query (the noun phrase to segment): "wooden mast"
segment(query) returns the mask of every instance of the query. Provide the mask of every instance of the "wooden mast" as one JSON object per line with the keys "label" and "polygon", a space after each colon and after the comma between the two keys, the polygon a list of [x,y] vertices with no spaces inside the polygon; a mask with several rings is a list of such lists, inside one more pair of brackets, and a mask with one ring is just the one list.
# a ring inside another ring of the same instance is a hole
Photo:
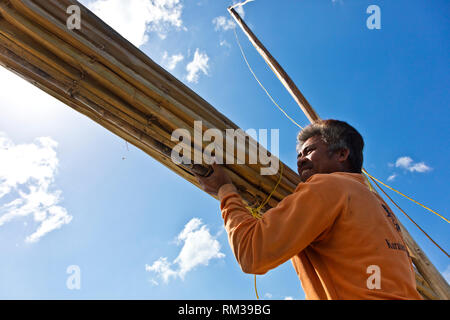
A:
{"label": "wooden mast", "polygon": [[[427,298],[433,298],[428,296],[423,281],[423,278],[439,299],[450,299],[450,287],[444,278],[431,262],[403,225],[398,221],[401,225],[403,237],[408,248],[411,257],[420,275],[416,275],[416,281],[419,292]],[[286,72],[260,41],[234,9],[235,5],[228,8],[228,11],[256,49],[297,103],[306,115],[310,122],[313,122],[320,119],[318,115]]]}
{"label": "wooden mast", "polygon": [[250,41],[266,62],[275,74],[291,95],[300,107],[311,122],[313,122],[320,119],[317,114],[292,80],[276,60],[264,46],[245,23],[238,13],[234,10],[233,6],[228,8],[229,12],[243,31],[247,36]]}

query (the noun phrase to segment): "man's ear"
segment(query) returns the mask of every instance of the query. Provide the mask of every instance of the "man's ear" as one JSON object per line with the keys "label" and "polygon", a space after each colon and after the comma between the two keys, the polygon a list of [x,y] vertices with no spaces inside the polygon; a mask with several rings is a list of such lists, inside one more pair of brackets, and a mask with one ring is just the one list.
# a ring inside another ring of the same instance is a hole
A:
{"label": "man's ear", "polygon": [[337,155],[338,153],[338,161],[343,162],[344,162],[349,158],[350,150],[347,148],[343,148],[339,150],[338,149]]}

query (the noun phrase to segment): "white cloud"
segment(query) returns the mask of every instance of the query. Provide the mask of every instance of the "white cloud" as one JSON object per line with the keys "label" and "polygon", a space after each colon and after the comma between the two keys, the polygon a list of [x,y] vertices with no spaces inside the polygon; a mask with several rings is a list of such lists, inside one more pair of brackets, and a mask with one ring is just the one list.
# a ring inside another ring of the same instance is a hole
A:
{"label": "white cloud", "polygon": [[[224,16],[218,16],[213,19],[212,22],[215,26],[215,31],[221,31],[219,30],[225,31],[230,30],[236,27],[236,25],[233,19],[232,18],[228,18]],[[233,5],[236,5],[234,8],[241,18],[244,19],[245,17],[244,5],[250,2],[255,1],[253,0],[248,0],[237,5],[238,1],[233,1]]]}
{"label": "white cloud", "polygon": [[[172,270],[171,267],[172,263],[168,262],[166,257],[161,257],[150,266],[146,264],[145,266],[145,270],[149,272],[154,272],[158,274],[163,280],[166,284],[170,279],[172,277],[176,278],[178,274],[177,271]],[[157,284],[156,280],[153,284]]]}
{"label": "white cloud", "polygon": [[289,296],[287,296],[283,299],[286,300],[294,300],[293,297]]}
{"label": "white cloud", "polygon": [[406,169],[410,166],[413,161],[410,157],[401,157],[397,159],[396,164],[395,162],[396,167],[401,167]]}
{"label": "white cloud", "polygon": [[85,0],[81,1],[92,11],[128,40],[138,47],[144,44],[148,41],[147,31],[152,31],[157,33],[161,38],[165,38],[168,31],[173,27],[180,29],[184,26],[181,17],[183,7],[180,0],[101,0],[89,1]]}
{"label": "white cloud", "polygon": [[269,299],[271,299],[273,295],[270,293],[265,293],[265,295],[264,296]]}
{"label": "white cloud", "polygon": [[[4,196],[9,195],[14,199],[0,205],[0,227],[14,219],[33,215],[34,221],[40,223],[36,231],[26,238],[25,242],[36,242],[46,234],[68,223],[72,220],[66,209],[58,205],[61,200],[61,190],[50,191],[57,170],[58,160],[56,152],[57,142],[48,137],[37,138],[35,143],[15,145],[5,134],[0,133],[0,201]],[[19,196],[14,197],[13,191]]]}
{"label": "white cloud", "polygon": [[218,31],[222,30],[225,31],[232,29],[237,26],[236,25],[232,19],[228,18],[228,19],[224,16],[218,16],[220,17],[215,17],[212,21],[212,22],[215,26],[215,30]]}
{"label": "white cloud", "polygon": [[231,46],[226,40],[222,40],[221,42],[220,40],[220,46],[222,46],[226,47],[231,48]]}
{"label": "white cloud", "polygon": [[389,181],[393,181],[397,176],[397,174],[393,173],[395,174],[390,175],[387,180]]}
{"label": "white cloud", "polygon": [[[205,226],[199,218],[193,218],[186,224],[184,228],[177,237],[178,244],[183,243],[183,247],[177,257],[173,262],[169,262],[166,257],[161,257],[151,265],[145,265],[145,270],[149,272],[155,272],[166,284],[172,278],[179,278],[184,279],[187,273],[200,265],[208,265],[210,260],[216,258],[220,259],[226,256],[220,250],[220,243],[210,233],[206,225]],[[158,284],[153,279],[153,284]]]}
{"label": "white cloud", "polygon": [[205,53],[201,53],[198,48],[197,48],[194,54],[194,58],[186,67],[187,72],[188,70],[188,74],[186,78],[188,82],[190,82],[197,83],[199,78],[199,73],[201,72],[206,75],[208,75],[208,71],[209,67],[208,64],[209,58],[207,54]]}
{"label": "white cloud", "polygon": [[431,168],[427,166],[424,162],[419,162],[421,163],[416,163],[409,168],[408,169],[409,171],[414,172],[414,171],[419,172],[421,173],[426,172],[431,170]]}
{"label": "white cloud", "polygon": [[163,65],[167,67],[168,70],[174,70],[177,64],[183,60],[184,58],[185,57],[181,54],[176,54],[169,56],[166,50],[163,54]]}
{"label": "white cloud", "polygon": [[425,172],[432,170],[432,169],[423,162],[418,163],[414,163],[413,159],[407,156],[403,157],[401,157],[396,160],[395,166],[401,168],[405,169],[411,172],[415,172],[414,171],[422,173]]}

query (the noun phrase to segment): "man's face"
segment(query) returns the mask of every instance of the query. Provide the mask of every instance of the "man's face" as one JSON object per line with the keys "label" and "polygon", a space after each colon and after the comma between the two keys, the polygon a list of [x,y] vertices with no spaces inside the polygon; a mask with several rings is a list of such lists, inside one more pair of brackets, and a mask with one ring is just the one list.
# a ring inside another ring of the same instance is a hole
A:
{"label": "man's face", "polygon": [[314,136],[306,140],[297,156],[298,173],[302,182],[305,182],[308,178],[317,173],[330,173],[342,170],[342,162],[338,153],[334,153],[333,155],[329,156],[327,144],[322,140],[320,136]]}

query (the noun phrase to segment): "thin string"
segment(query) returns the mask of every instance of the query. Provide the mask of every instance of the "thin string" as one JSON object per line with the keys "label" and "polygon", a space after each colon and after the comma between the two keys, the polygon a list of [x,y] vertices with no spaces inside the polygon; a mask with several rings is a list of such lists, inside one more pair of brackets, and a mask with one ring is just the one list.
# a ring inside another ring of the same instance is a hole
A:
{"label": "thin string", "polygon": [[256,273],[254,276],[254,284],[255,292],[257,299],[258,301],[259,299],[259,297],[256,284]]}
{"label": "thin string", "polygon": [[250,71],[258,83],[265,92],[270,99],[286,117],[293,123],[301,129],[303,129],[303,127],[301,126],[286,113],[283,108],[280,107],[275,101],[269,93],[268,91],[259,80],[258,78],[253,71],[248,61],[240,43],[236,32],[235,28],[233,28],[237,43],[240,49],[242,55]]}
{"label": "thin string", "polygon": [[274,188],[271,192],[266,198],[259,206],[254,208],[249,206],[246,207],[255,218],[261,219],[262,217],[261,211],[268,202],[276,190],[282,179],[284,166],[280,161],[279,163],[281,164],[280,169],[280,175],[278,180]]}
{"label": "thin string", "polygon": [[370,175],[369,176],[372,180],[383,193],[405,216],[418,228],[426,235],[429,240],[433,242],[433,244],[437,246],[445,255],[450,258],[449,254],[431,238],[415,221],[403,210],[399,206],[380,186]]}
{"label": "thin string", "polygon": [[[280,162],[281,165],[280,170],[280,175],[278,180],[274,188],[270,194],[267,197],[264,202],[263,202],[258,206],[259,207],[253,208],[249,206],[245,207],[251,212],[252,216],[258,219],[261,219],[262,217],[261,211],[268,202],[276,190],[282,179],[284,165]],[[254,274],[254,285],[256,297],[259,301],[259,297],[256,284],[256,274]]]}
{"label": "thin string", "polygon": [[389,186],[372,176],[364,170],[362,171],[373,180],[375,180],[377,181],[386,187],[405,197],[411,201],[419,205],[438,216],[444,220],[448,223],[450,223],[450,221],[449,220],[438,213],[422,204],[407,196],[395,189]]}

